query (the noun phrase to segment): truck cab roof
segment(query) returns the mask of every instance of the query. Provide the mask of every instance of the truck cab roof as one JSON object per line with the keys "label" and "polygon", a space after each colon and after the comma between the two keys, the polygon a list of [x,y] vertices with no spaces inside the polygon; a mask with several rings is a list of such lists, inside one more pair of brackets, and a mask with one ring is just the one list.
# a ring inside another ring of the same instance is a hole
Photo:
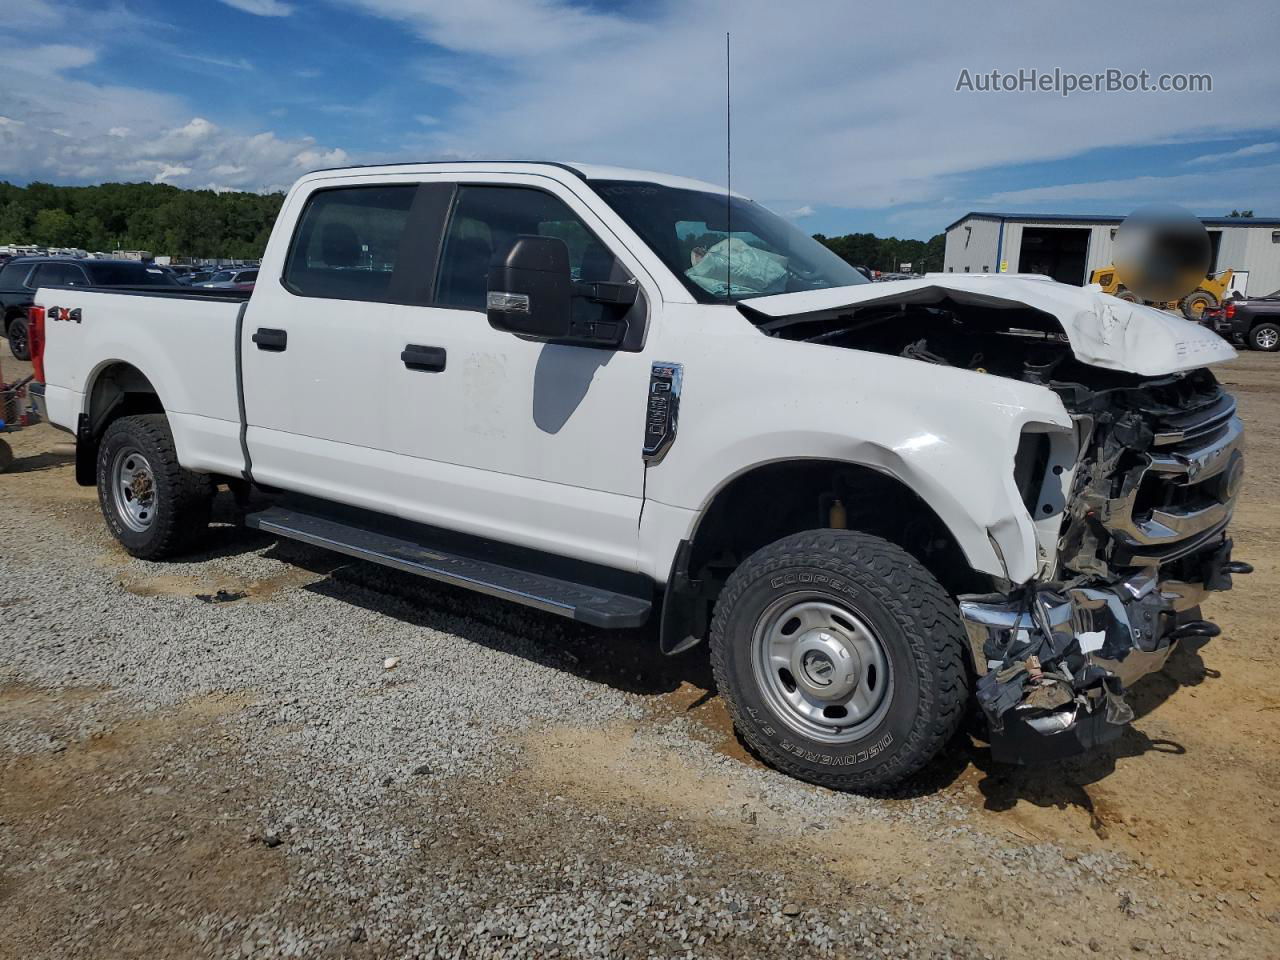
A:
{"label": "truck cab roof", "polygon": [[[401,173],[425,172],[438,173],[500,173],[507,172],[544,173],[561,180],[566,172],[584,181],[619,180],[659,184],[663,186],[714,193],[725,193],[724,186],[709,182],[656,171],[576,162],[512,160],[478,160],[474,161],[433,161],[346,166],[317,170],[301,178],[300,182],[316,178],[326,178],[347,173],[355,175],[378,171]],[[743,196],[734,192],[733,196]]]}

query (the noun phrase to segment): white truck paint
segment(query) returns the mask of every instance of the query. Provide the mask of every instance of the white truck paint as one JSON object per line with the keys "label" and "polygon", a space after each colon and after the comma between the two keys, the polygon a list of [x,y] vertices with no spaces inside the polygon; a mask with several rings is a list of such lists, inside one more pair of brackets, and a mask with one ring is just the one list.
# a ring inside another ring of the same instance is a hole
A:
{"label": "white truck paint", "polygon": [[[724,197],[715,186],[656,174],[586,166],[470,163],[387,166],[318,172],[304,177],[289,192],[263,258],[257,287],[247,302],[42,288],[36,303],[62,311],[45,322],[44,397],[49,418],[91,445],[104,426],[99,376],[127,365],[147,379],[168,421],[179,462],[189,470],[253,483],[645,577],[661,592],[676,573],[682,543],[696,541],[714,506],[735,481],[772,464],[821,462],[867,469],[901,484],[939,518],[973,573],[1005,592],[1058,577],[1064,520],[1080,480],[1081,417],[1047,384],[870,349],[778,335],[790,323],[835,324],[885,308],[924,318],[943,310],[1028,314],[1054,325],[1077,362],[1130,379],[1172,377],[1234,357],[1232,347],[1200,326],[1092,291],[1029,277],[932,275],[912,280],[832,286],[740,298],[702,296],[609,200],[608,192],[628,184]],[[487,322],[482,311],[430,302],[396,303],[300,296],[283,281],[304,210],[324,190],[409,185],[525,187],[558,199],[611,254],[646,306],[641,341],[617,350],[516,336]],[[653,364],[676,364],[682,371],[678,432],[666,456],[646,462],[640,449]],[[1030,494],[1015,480],[1014,461],[1026,436],[1048,438]],[[447,352],[447,368],[435,374],[405,368],[399,359],[407,344],[428,344]],[[284,352],[257,349],[253,335],[264,328],[288,329]],[[981,631],[970,630],[977,673],[985,672]],[[732,240],[714,255],[735,256]],[[60,317],[79,309],[79,323]]]}

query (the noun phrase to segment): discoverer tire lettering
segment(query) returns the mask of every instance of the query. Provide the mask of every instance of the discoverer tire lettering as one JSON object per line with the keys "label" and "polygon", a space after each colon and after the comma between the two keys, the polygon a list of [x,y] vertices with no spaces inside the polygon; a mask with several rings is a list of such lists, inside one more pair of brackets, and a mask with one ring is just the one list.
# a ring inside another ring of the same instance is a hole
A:
{"label": "discoverer tire lettering", "polygon": [[[881,539],[854,531],[818,530],[791,535],[752,554],[732,573],[717,602],[709,641],[715,678],[741,736],[762,759],[784,772],[824,787],[863,792],[882,792],[902,782],[934,758],[960,726],[970,694],[963,659],[964,635],[955,603],[921,564],[899,547]],[[853,613],[878,635],[891,662],[894,680],[888,706],[866,735],[848,742],[832,743],[803,735],[770,704],[750,666],[757,623],[779,601],[809,595]]]}

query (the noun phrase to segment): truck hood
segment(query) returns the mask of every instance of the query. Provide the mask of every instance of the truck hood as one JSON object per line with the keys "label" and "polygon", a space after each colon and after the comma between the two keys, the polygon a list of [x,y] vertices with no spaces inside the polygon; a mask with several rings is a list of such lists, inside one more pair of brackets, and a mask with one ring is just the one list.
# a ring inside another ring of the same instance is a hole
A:
{"label": "truck hood", "polygon": [[1088,287],[1077,287],[1042,278],[989,275],[935,274],[920,278],[767,296],[744,301],[739,308],[758,322],[761,318],[776,319],[842,311],[860,306],[903,304],[926,305],[950,301],[996,309],[1032,309],[1056,318],[1079,361],[1098,367],[1146,376],[1159,376],[1203,367],[1235,358],[1236,352],[1226,341],[1204,327],[1145,305],[1130,303]]}

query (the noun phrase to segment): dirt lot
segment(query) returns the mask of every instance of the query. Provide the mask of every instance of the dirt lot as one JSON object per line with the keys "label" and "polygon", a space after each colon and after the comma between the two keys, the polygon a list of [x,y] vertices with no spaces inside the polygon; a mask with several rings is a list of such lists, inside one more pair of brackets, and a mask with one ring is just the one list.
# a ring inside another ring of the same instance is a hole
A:
{"label": "dirt lot", "polygon": [[9,436],[19,460],[0,480],[0,956],[754,956],[789,950],[812,956],[1280,956],[1280,674],[1275,657],[1280,627],[1272,599],[1280,569],[1280,357],[1249,352],[1219,373],[1238,395],[1249,432],[1247,491],[1233,526],[1237,554],[1257,569],[1207,606],[1223,637],[1179,652],[1132,693],[1135,727],[1104,752],[1038,770],[1002,767],[967,741],[902,795],[882,801],[835,795],[762,768],[734,739],[700,651],[671,661],[654,655],[651,631],[605,634],[300,547],[277,544],[223,522],[213,530],[208,552],[166,566],[130,560],[104,534],[94,491],[74,486],[66,438],[45,425]]}

